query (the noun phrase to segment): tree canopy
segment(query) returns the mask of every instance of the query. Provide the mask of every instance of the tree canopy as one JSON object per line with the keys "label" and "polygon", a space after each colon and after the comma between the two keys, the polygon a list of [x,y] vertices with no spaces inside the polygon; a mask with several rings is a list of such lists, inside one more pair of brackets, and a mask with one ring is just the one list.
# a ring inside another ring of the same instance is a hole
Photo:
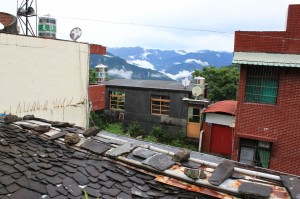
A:
{"label": "tree canopy", "polygon": [[231,65],[229,66],[225,66],[218,68],[217,68],[213,66],[207,67],[203,67],[202,70],[195,69],[193,73],[192,74],[193,77],[200,76],[205,78],[206,83],[208,83],[208,99],[215,102],[217,101],[226,100],[234,100],[236,99],[238,83],[239,81],[239,68],[235,65]]}

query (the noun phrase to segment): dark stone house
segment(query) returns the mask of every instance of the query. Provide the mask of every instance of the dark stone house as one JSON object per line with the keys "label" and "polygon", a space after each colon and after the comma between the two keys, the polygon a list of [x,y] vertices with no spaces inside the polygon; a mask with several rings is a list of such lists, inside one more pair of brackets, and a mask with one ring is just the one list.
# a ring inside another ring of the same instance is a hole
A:
{"label": "dark stone house", "polygon": [[[180,82],[170,81],[138,80],[115,79],[105,82],[106,88],[106,104],[105,113],[114,121],[120,120],[129,123],[137,120],[141,126],[147,131],[150,131],[154,125],[160,125],[174,136],[180,131],[189,136],[189,134],[195,134],[189,137],[195,137],[195,138],[199,137],[200,129],[200,114],[202,109],[208,102],[205,100],[192,100],[192,86],[188,86],[185,88]],[[187,131],[190,121],[192,125],[194,124],[198,124],[196,128],[193,128],[193,132],[191,133]]]}

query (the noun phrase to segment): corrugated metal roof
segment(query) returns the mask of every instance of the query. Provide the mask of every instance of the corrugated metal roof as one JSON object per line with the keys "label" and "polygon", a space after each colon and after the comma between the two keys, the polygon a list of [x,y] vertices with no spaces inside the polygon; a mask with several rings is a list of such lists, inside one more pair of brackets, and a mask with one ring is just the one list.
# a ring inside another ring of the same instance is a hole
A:
{"label": "corrugated metal roof", "polygon": [[269,66],[290,67],[300,67],[300,55],[292,54],[286,54],[266,53],[260,53],[240,52],[235,52],[234,54],[233,63],[240,64],[256,65]]}
{"label": "corrugated metal roof", "polygon": [[225,101],[220,101],[213,104],[207,108],[204,112],[207,113],[215,113],[217,112],[226,113],[230,114],[235,115],[236,111],[237,103],[237,101],[231,100],[223,100]]}
{"label": "corrugated metal roof", "polygon": [[189,86],[185,88],[184,87],[180,82],[175,81],[171,81],[151,80],[138,80],[118,79],[114,79],[103,83],[107,86],[124,87],[136,88],[151,89],[168,90],[185,91],[189,92],[192,90],[192,86]]}

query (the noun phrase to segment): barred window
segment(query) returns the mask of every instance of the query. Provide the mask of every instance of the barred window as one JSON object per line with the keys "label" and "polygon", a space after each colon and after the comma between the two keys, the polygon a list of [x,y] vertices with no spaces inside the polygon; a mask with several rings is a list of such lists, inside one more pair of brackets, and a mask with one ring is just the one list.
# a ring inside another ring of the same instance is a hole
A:
{"label": "barred window", "polygon": [[270,157],[271,153],[272,144],[273,143],[256,140],[241,138],[240,139],[240,149],[239,162],[250,165],[255,166],[266,168],[269,168]]}
{"label": "barred window", "polygon": [[257,66],[251,66],[247,68],[246,90],[245,95],[245,101],[248,102],[262,103],[271,104],[276,104],[277,98],[278,87],[279,77],[279,68],[270,67],[264,66],[265,67]]}
{"label": "barred window", "polygon": [[151,114],[168,115],[169,115],[170,103],[170,98],[167,96],[158,96],[154,95],[152,96],[151,97]]}
{"label": "barred window", "polygon": [[121,92],[111,91],[110,94],[110,109],[113,110],[125,110],[125,92]]}

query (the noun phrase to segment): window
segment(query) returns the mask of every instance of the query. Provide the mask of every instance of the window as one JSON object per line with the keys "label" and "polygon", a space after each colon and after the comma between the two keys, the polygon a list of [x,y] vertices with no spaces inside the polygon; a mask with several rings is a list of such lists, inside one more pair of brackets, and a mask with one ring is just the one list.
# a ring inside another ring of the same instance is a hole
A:
{"label": "window", "polygon": [[170,98],[167,96],[151,96],[151,113],[154,114],[165,115],[169,115],[170,102]]}
{"label": "window", "polygon": [[265,168],[269,168],[270,155],[271,153],[272,143],[268,142],[261,141],[248,139],[241,138],[240,141],[240,149],[239,162],[250,165],[255,166],[257,166]]}
{"label": "window", "polygon": [[110,109],[113,110],[124,110],[125,108],[125,92],[119,92],[111,91],[110,96]]}
{"label": "window", "polygon": [[195,107],[189,107],[188,110],[188,122],[191,123],[200,123],[200,109]]}
{"label": "window", "polygon": [[279,76],[279,68],[270,67],[266,66],[262,67],[258,66],[247,67],[246,91],[245,94],[245,101],[248,102],[264,103],[269,104],[276,104],[278,88]]}

